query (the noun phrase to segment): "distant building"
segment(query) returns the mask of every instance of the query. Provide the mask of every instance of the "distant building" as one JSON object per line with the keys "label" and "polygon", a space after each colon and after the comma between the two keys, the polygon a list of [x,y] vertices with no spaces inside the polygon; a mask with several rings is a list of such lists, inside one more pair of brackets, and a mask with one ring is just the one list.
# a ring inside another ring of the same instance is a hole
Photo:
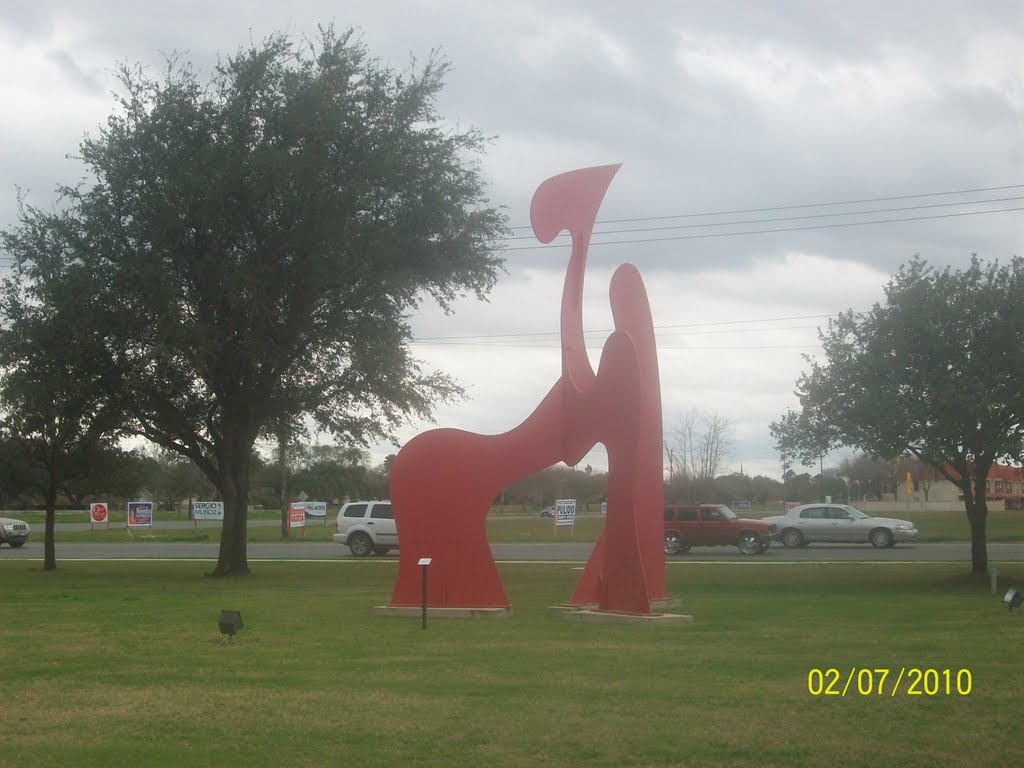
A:
{"label": "distant building", "polygon": [[[1000,465],[992,465],[986,483],[986,501],[991,502],[1000,502],[1008,509],[1024,509],[1024,468]],[[963,502],[963,494],[961,490],[936,469],[928,468],[922,477],[912,477],[912,489],[909,494],[909,502]],[[900,502],[908,501],[906,482],[899,482],[897,486],[896,500]],[[956,471],[947,466],[947,471],[954,476],[958,476]]]}

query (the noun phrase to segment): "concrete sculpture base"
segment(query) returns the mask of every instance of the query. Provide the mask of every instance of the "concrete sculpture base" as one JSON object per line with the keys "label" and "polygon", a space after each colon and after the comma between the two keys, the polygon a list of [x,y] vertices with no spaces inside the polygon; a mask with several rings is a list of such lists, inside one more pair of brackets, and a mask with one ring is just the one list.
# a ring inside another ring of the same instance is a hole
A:
{"label": "concrete sculpture base", "polygon": [[607,611],[587,610],[577,610],[563,613],[563,619],[584,623],[607,624],[631,624],[654,625],[658,626],[692,624],[694,618],[690,615],[661,613],[644,615],[631,613],[619,613]]}
{"label": "concrete sculpture base", "polygon": [[[512,616],[512,608],[472,607],[427,607],[427,619],[503,619]],[[413,606],[397,606],[383,605],[374,607],[374,615],[418,619],[422,617],[422,608]]]}

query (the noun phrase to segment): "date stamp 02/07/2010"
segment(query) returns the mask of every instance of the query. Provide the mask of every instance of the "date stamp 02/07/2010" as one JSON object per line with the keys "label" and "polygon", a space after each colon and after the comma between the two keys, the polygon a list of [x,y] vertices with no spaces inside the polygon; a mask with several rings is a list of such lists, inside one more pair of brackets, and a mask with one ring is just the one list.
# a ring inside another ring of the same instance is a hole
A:
{"label": "date stamp 02/07/2010", "polygon": [[910,667],[892,668],[865,668],[852,667],[846,674],[835,668],[813,668],[808,671],[807,686],[809,694],[813,696],[889,696],[894,697],[898,694],[913,696],[969,696],[972,690],[973,680],[969,669],[943,669]]}

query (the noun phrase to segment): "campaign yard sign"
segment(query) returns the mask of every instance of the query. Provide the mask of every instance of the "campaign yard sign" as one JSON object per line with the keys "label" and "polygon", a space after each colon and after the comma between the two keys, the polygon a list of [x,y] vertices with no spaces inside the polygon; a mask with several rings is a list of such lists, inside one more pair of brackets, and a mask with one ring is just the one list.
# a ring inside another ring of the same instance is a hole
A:
{"label": "campaign yard sign", "polygon": [[751,502],[748,500],[733,500],[732,507],[733,511],[739,513],[749,513],[751,510]]}
{"label": "campaign yard sign", "polygon": [[555,526],[574,525],[575,521],[576,507],[576,499],[561,499],[556,501],[555,520]]}
{"label": "campaign yard sign", "polygon": [[289,528],[305,528],[305,502],[294,502],[289,504]]}
{"label": "campaign yard sign", "polygon": [[93,502],[90,506],[90,522],[91,526],[97,524],[105,524],[109,525],[109,510],[107,502]]}
{"label": "campaign yard sign", "polygon": [[151,527],[153,520],[153,503],[146,501],[128,502],[128,520],[127,525],[130,527]]}
{"label": "campaign yard sign", "polygon": [[309,517],[320,518],[322,521],[322,525],[326,526],[327,514],[327,501],[305,501],[305,514]]}
{"label": "campaign yard sign", "polygon": [[305,501],[305,515],[312,517],[322,517],[326,518],[327,512],[327,502],[315,501]]}
{"label": "campaign yard sign", "polygon": [[208,520],[223,521],[224,517],[224,505],[222,501],[193,501],[193,516],[194,520]]}

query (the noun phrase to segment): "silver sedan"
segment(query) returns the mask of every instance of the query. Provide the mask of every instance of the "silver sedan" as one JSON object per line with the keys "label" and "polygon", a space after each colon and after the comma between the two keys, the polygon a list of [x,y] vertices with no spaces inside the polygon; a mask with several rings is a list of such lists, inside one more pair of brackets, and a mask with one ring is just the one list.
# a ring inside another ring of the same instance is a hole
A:
{"label": "silver sedan", "polygon": [[764,517],[764,521],[774,523],[778,532],[776,536],[786,547],[801,547],[812,542],[868,543],[881,548],[891,547],[895,543],[915,540],[919,533],[912,522],[893,518],[872,517],[849,505],[821,503],[798,506],[779,516]]}

